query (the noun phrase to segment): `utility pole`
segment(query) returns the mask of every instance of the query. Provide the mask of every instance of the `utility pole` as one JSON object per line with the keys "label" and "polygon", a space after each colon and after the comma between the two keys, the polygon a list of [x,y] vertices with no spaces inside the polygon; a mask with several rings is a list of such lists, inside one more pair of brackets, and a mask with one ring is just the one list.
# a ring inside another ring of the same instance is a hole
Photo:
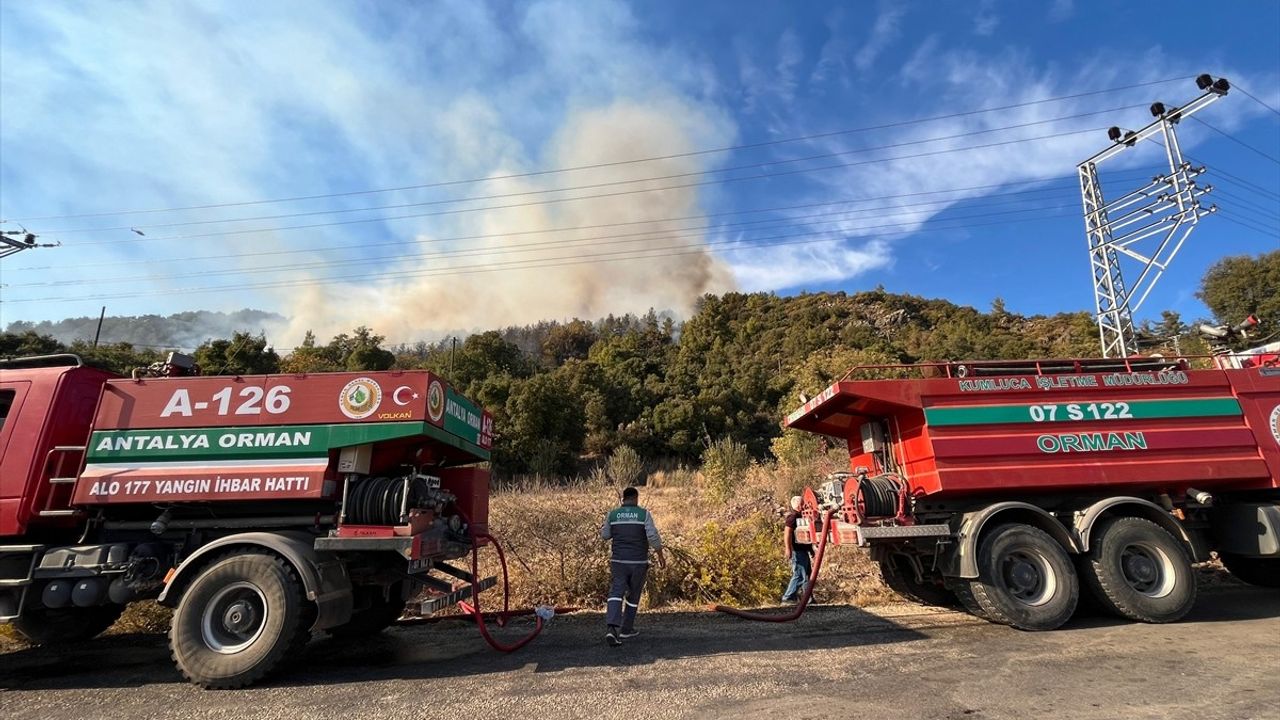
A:
{"label": "utility pole", "polygon": [[[1193,179],[1205,171],[1205,167],[1193,168],[1184,160],[1176,134],[1176,124],[1225,96],[1230,88],[1228,80],[1204,74],[1195,79],[1202,94],[1182,107],[1168,107],[1158,101],[1149,108],[1156,120],[1138,131],[1124,131],[1114,126],[1107,131],[1112,145],[1078,165],[1094,288],[1096,317],[1104,357],[1128,357],[1138,352],[1132,318],[1200,219],[1217,210],[1216,206],[1202,208],[1198,199],[1212,190],[1212,186],[1199,186]],[[1169,168],[1168,174],[1156,176],[1146,185],[1109,202],[1104,200],[1096,166],[1156,134],[1162,136]],[[1137,262],[1140,272],[1131,286],[1126,286],[1121,265],[1121,256]]]}
{"label": "utility pole", "polygon": [[58,247],[61,243],[37,243],[38,236],[24,229],[7,231],[0,231],[0,259],[22,251],[39,247]]}
{"label": "utility pole", "polygon": [[102,307],[93,342],[93,348],[97,349],[105,314],[106,305]]}

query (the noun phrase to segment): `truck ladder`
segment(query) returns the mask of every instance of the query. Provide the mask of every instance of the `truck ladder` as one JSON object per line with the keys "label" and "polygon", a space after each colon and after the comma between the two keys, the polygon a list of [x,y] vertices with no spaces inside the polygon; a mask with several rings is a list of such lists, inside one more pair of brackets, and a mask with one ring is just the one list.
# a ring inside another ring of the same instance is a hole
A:
{"label": "truck ladder", "polygon": [[[59,486],[73,486],[77,481],[76,472],[87,446],[56,446],[49,451],[46,459],[45,468],[49,476],[47,481],[51,488],[46,498],[44,507],[37,512],[38,517],[70,517],[79,515],[81,511],[70,508],[71,497],[69,492],[61,503],[57,498]],[[65,459],[70,456],[77,459],[71,474],[67,474],[65,468],[66,464]]]}
{"label": "truck ladder", "polygon": [[35,570],[44,547],[43,545],[2,545],[0,549],[0,622],[11,621],[19,617],[26,600],[26,595],[33,583]]}

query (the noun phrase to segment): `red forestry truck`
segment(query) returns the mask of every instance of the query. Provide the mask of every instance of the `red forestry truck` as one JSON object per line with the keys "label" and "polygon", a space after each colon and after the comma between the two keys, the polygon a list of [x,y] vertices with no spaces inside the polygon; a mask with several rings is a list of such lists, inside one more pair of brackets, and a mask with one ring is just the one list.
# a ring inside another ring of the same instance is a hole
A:
{"label": "red forestry truck", "polygon": [[193,682],[206,687],[240,687],[256,681],[299,650],[317,629],[352,640],[380,630],[398,618],[409,598],[420,598],[426,615],[494,584],[447,563],[470,554],[487,523],[488,471],[475,465],[489,459],[493,419],[431,372],[421,371],[206,377],[193,376],[191,359],[172,353],[167,362],[136,370],[129,379],[85,365],[73,354],[0,361],[0,618],[36,644],[87,640],[107,628],[130,602],[150,597],[175,610],[169,637],[176,666]]}
{"label": "red forestry truck", "polygon": [[1188,613],[1197,595],[1192,565],[1216,554],[1236,577],[1251,584],[1280,588],[1280,362],[1263,352],[1216,362],[1216,369],[1192,370],[1185,360],[1143,359],[941,363],[890,369],[906,379],[841,380],[788,416],[786,426],[848,441],[851,473],[839,473],[805,495],[803,531],[813,540],[822,517],[828,517],[826,542],[868,547],[889,585],[908,597],[931,604],[960,604],[977,616],[1027,630],[1053,630],[1071,617],[1083,592],[1109,611],[1137,621],[1171,622]]}

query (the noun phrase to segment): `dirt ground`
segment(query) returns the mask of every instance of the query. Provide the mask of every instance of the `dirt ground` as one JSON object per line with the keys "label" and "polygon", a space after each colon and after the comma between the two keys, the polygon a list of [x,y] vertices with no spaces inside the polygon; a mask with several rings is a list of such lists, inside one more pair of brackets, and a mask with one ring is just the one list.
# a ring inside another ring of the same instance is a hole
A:
{"label": "dirt ground", "polygon": [[[318,638],[297,666],[261,686],[241,691],[205,692],[184,683],[172,667],[162,635],[112,635],[70,650],[27,649],[0,655],[0,717],[36,719],[141,718],[629,718],[735,717],[842,718],[1038,718],[1280,718],[1280,593],[1232,586],[1205,589],[1192,616],[1175,625],[1153,626],[1083,616],[1057,632],[1032,634],[992,625],[958,613],[903,604],[866,611],[845,606],[816,607],[794,624],[753,623],[704,612],[667,612],[642,617],[642,635],[616,650],[603,645],[600,615],[591,612],[556,618],[543,636],[521,652],[504,656],[485,646],[472,626],[454,622],[397,627],[356,647]],[[510,636],[519,628],[495,631]]]}

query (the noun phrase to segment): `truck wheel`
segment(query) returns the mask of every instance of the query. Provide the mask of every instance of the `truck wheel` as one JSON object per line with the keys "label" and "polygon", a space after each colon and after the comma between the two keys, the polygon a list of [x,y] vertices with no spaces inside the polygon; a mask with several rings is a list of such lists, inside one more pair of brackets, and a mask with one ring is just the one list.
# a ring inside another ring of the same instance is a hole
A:
{"label": "truck wheel", "polygon": [[1252,585],[1269,588],[1280,588],[1280,558],[1270,557],[1250,557],[1238,555],[1220,553],[1220,558],[1231,574],[1241,581]]}
{"label": "truck wheel", "polygon": [[955,595],[940,583],[933,583],[926,577],[924,583],[917,579],[908,562],[899,555],[894,554],[878,563],[884,583],[905,599],[919,604],[942,607],[954,607],[959,603]]}
{"label": "truck wheel", "polygon": [[1120,517],[1107,520],[1097,529],[1089,554],[1084,576],[1086,584],[1106,610],[1132,620],[1151,623],[1176,622],[1188,613],[1196,600],[1196,583],[1187,554],[1180,541],[1154,522],[1137,517]]}
{"label": "truck wheel", "polygon": [[59,645],[91,639],[108,629],[123,613],[124,605],[109,604],[100,606],[83,608],[75,607],[51,609],[43,607],[25,609],[20,617],[13,621],[14,628],[29,642],[35,645]]}
{"label": "truck wheel", "polygon": [[239,688],[250,684],[270,673],[284,657],[297,651],[310,630],[304,623],[308,615],[302,585],[293,567],[277,555],[251,551],[231,553],[215,560],[197,576],[183,594],[174,615],[170,632],[171,653],[176,665],[190,681],[207,689]]}
{"label": "truck wheel", "polygon": [[1079,583],[1072,561],[1064,549],[1047,533],[1033,526],[1022,524],[1005,524],[994,528],[984,536],[978,547],[977,559],[979,577],[970,583],[974,598],[989,620],[1024,630],[1049,630],[1058,628],[1073,615],[1078,601]]}

